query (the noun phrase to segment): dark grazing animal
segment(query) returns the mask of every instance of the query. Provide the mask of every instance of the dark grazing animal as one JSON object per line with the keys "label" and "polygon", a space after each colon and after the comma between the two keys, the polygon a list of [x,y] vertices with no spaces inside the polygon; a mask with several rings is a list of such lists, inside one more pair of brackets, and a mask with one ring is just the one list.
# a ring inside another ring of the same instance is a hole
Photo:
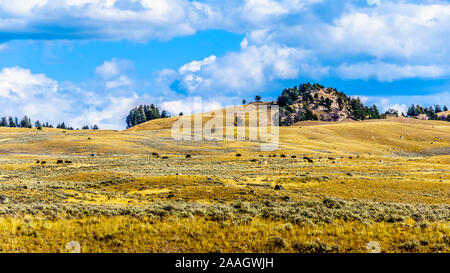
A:
{"label": "dark grazing animal", "polygon": [[63,162],[63,160],[57,160],[57,164],[62,164]]}
{"label": "dark grazing animal", "polygon": [[314,161],[310,158],[306,156],[302,159],[309,161],[307,162],[311,163],[314,163]]}
{"label": "dark grazing animal", "polygon": [[154,156],[158,156],[159,154],[155,152],[153,152],[152,155]]}
{"label": "dark grazing animal", "polygon": [[38,160],[37,159],[36,164],[39,164],[40,162],[40,160]]}
{"label": "dark grazing animal", "polygon": [[283,154],[279,156],[282,158],[286,158],[286,155]]}
{"label": "dark grazing animal", "polygon": [[243,156],[239,153],[235,155],[237,156],[235,157],[239,157]]}
{"label": "dark grazing animal", "polygon": [[256,159],[252,159],[249,161],[254,162],[258,162],[260,161]]}
{"label": "dark grazing animal", "polygon": [[65,163],[70,164],[72,163],[72,161],[66,160]]}
{"label": "dark grazing animal", "polygon": [[291,158],[296,158],[296,156],[294,155],[292,155]]}
{"label": "dark grazing animal", "polygon": [[163,157],[160,158],[162,159],[168,159],[168,157],[167,156],[163,156]]}
{"label": "dark grazing animal", "polygon": [[187,153],[186,158],[192,158],[192,157],[189,153],[188,155]]}
{"label": "dark grazing animal", "polygon": [[41,164],[46,164],[46,161],[42,161]]}

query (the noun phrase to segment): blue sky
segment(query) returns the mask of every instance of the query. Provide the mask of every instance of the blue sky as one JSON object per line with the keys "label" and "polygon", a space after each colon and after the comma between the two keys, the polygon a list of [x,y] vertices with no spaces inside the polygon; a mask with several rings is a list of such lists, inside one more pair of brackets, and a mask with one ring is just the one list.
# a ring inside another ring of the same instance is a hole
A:
{"label": "blue sky", "polygon": [[308,81],[334,87],[350,95],[359,96],[368,104],[376,104],[383,110],[393,108],[403,111],[412,103],[450,105],[450,4],[446,1],[418,1],[356,0],[342,1],[320,0],[233,0],[229,1],[145,0],[30,0],[24,1],[0,0],[0,115],[30,116],[36,119],[57,123],[63,121],[77,127],[87,124],[97,124],[103,129],[124,129],[126,113],[135,105],[154,103],[173,113],[190,112],[192,97],[201,95],[206,111],[238,103],[244,98],[251,100],[257,94],[268,100],[275,99],[284,88]]}

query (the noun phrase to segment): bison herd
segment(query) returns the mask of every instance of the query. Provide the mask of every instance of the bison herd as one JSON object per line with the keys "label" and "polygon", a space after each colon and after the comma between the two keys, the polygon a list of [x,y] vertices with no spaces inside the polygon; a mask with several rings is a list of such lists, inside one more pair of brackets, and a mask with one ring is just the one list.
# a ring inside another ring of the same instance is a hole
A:
{"label": "bison herd", "polygon": [[[289,157],[288,155],[282,154],[281,155],[271,154],[272,155],[267,155],[267,157],[271,158],[275,158],[278,156],[280,156],[280,158],[285,158]],[[304,160],[310,163],[314,163],[314,162],[313,158],[306,156],[304,156],[303,159]],[[333,161],[333,163],[337,163],[337,161],[332,157],[328,157],[328,159]],[[259,160],[255,159],[251,159],[250,162],[257,162],[261,163]],[[294,159],[298,157],[295,155],[291,155],[290,154],[290,158]],[[238,153],[234,156],[238,157],[242,157],[242,154]],[[353,159],[356,157],[349,156],[348,159]],[[260,158],[264,158],[265,156],[263,155],[259,155]],[[356,158],[360,158],[359,154],[358,156],[357,154]],[[347,157],[342,157],[345,158]]]}
{"label": "bison herd", "polygon": [[[67,164],[71,164],[73,162],[69,160],[64,160],[58,159],[56,162],[56,164],[63,164],[63,163]],[[38,160],[37,159],[36,164],[40,164],[43,165],[47,163],[48,162],[43,160],[41,161],[42,160]]]}

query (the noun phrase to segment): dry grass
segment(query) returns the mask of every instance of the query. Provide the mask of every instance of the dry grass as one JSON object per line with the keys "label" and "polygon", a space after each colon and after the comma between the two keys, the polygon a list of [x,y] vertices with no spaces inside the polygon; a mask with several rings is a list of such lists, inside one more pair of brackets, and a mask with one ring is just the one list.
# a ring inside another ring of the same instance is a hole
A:
{"label": "dry grass", "polygon": [[[330,124],[300,123],[288,128],[280,128],[280,150],[273,152],[259,152],[260,143],[248,141],[171,141],[169,129],[176,118],[153,121],[123,132],[105,131],[67,131],[46,128],[42,131],[23,129],[0,128],[0,250],[6,252],[64,252],[67,241],[79,241],[83,252],[364,252],[369,241],[378,241],[385,252],[450,252],[450,123],[400,118],[391,118],[386,120]],[[70,164],[56,164],[57,159],[70,160]],[[158,152],[161,158],[152,157],[151,152]],[[310,157],[313,163],[303,160],[304,155]],[[46,164],[36,164],[36,160],[46,160]],[[192,154],[192,159],[186,159],[184,154]]]}

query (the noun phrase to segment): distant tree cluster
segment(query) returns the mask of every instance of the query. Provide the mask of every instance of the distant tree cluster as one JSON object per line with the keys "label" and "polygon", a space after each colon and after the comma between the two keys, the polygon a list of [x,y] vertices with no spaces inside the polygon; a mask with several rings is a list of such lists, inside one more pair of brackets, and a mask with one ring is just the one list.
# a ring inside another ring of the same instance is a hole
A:
{"label": "distant tree cluster", "polygon": [[[17,117],[11,117],[13,116],[6,117],[6,116],[1,118],[0,123],[0,127],[24,128],[33,128],[33,124],[28,116],[24,116],[20,121]],[[54,126],[53,125],[48,123],[49,122],[42,123],[38,120],[34,123],[34,127],[38,129],[38,130],[42,130],[44,128],[54,128]],[[56,128],[70,130],[74,130],[74,128],[65,124],[65,122],[62,122],[56,126]],[[96,130],[100,128],[96,125],[92,125],[91,129]],[[89,126],[85,125],[82,129],[89,129]]]}
{"label": "distant tree cluster", "polygon": [[407,116],[412,117],[416,117],[423,114],[427,116],[429,119],[434,120],[443,120],[450,121],[450,115],[444,116],[446,115],[437,115],[440,113],[448,111],[448,107],[444,105],[442,108],[440,105],[428,106],[430,107],[424,107],[420,105],[416,105],[412,104],[408,109],[407,114]]}
{"label": "distant tree cluster", "polygon": [[139,106],[132,109],[129,114],[126,118],[127,128],[130,128],[137,125],[154,119],[165,118],[169,117],[169,115],[167,111],[163,110],[160,112],[158,108],[153,104],[149,105],[139,105]]}

